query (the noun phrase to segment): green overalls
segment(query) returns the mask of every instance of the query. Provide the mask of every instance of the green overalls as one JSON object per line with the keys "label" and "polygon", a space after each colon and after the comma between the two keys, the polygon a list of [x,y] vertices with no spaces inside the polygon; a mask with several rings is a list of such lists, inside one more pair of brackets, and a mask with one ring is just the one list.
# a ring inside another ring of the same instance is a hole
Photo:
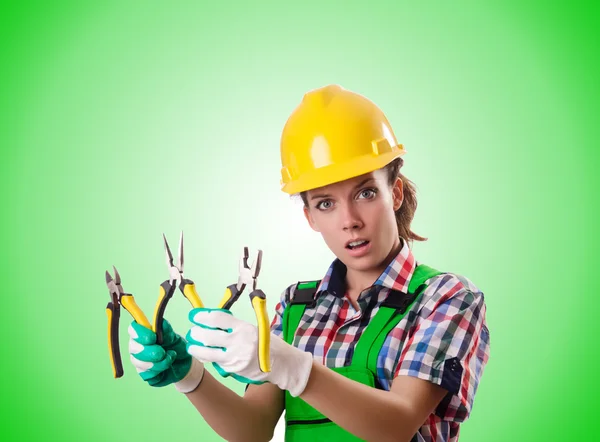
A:
{"label": "green overalls", "polygon": [[[357,344],[349,366],[333,368],[331,369],[350,379],[375,388],[381,388],[376,381],[377,359],[388,334],[400,321],[410,309],[414,303],[418,301],[428,279],[442,273],[425,265],[418,265],[409,283],[409,295],[398,292],[392,293],[380,307],[377,313],[363,332]],[[286,390],[285,395],[286,427],[285,442],[314,442],[318,441],[337,442],[349,442],[362,440],[343,429],[301,399],[291,396]],[[294,336],[307,305],[314,304],[314,297],[320,280],[306,283],[299,283],[284,313],[283,320],[283,337],[286,342],[293,345]]]}

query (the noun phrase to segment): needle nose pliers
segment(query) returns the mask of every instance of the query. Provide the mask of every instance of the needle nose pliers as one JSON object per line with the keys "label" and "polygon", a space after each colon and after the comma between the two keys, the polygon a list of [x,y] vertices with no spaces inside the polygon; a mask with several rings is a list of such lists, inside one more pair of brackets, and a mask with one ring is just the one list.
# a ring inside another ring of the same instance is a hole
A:
{"label": "needle nose pliers", "polygon": [[152,330],[157,334],[157,344],[162,344],[163,338],[162,331],[162,321],[168,303],[178,286],[180,290],[194,308],[203,308],[204,306],[195,288],[195,283],[191,280],[183,277],[184,256],[183,255],[183,232],[181,232],[178,253],[178,263],[174,264],[174,259],[170,249],[165,235],[163,234],[167,265],[169,269],[169,279],[164,281],[161,285],[159,291],[159,298],[156,304],[153,319]]}

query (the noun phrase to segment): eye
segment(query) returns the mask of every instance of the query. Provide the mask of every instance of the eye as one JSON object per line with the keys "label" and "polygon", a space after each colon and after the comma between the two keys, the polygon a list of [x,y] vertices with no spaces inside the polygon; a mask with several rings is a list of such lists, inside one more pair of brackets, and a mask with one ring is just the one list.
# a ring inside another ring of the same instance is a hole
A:
{"label": "eye", "polygon": [[333,205],[333,202],[330,200],[323,200],[318,203],[314,206],[319,210],[326,210],[330,209]]}
{"label": "eye", "polygon": [[374,188],[367,188],[369,189],[364,189],[359,192],[359,198],[366,199],[372,199],[376,196],[378,189]]}

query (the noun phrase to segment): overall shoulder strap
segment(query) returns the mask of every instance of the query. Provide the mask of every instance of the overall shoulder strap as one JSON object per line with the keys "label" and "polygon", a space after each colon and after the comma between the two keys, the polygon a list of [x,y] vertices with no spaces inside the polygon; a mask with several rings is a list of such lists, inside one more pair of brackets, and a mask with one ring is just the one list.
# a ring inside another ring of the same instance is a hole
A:
{"label": "overall shoulder strap", "polygon": [[315,300],[315,296],[321,280],[309,281],[298,282],[294,291],[290,297],[290,301],[285,310],[283,316],[283,338],[288,344],[293,345],[294,336],[306,307],[313,304]]}
{"label": "overall shoulder strap", "polygon": [[423,264],[419,264],[415,269],[411,278],[409,285],[409,293],[416,293],[425,287],[421,287],[426,281],[433,277],[443,273],[433,268]]}
{"label": "overall shoulder strap", "polygon": [[373,373],[377,373],[377,358],[389,333],[402,319],[419,297],[425,287],[425,282],[432,277],[442,273],[430,267],[423,265],[416,266],[416,268],[409,284],[409,293],[398,292],[388,298],[382,305],[375,316],[370,322],[356,346],[352,361],[353,364],[369,368]]}

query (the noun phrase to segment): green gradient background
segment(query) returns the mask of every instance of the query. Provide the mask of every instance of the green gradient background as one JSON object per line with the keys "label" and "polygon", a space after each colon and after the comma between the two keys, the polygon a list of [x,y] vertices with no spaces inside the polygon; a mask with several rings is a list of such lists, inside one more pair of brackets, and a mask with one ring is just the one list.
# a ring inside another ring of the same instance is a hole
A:
{"label": "green gradient background", "polygon": [[[566,6],[513,2],[415,4],[371,1],[321,4],[316,2],[202,5],[90,2],[45,6],[3,6],[0,13],[2,188],[4,306],[1,385],[3,438],[10,440],[126,441],[219,440],[186,400],[172,389],[153,390],[142,383],[126,356],[128,315],[120,326],[126,376],[113,380],[107,355],[104,271],[115,264],[121,272],[125,289],[134,293],[143,309],[151,315],[160,282],[166,277],[161,235],[164,231],[174,245],[182,228],[186,235],[186,270],[208,305],[217,301],[236,276],[238,255],[243,245],[265,250],[261,286],[268,295],[271,313],[281,290],[294,281],[321,277],[332,257],[318,236],[305,225],[299,204],[279,191],[278,139],[285,120],[307,90],[334,82],[366,95],[383,108],[407,150],[405,174],[418,185],[419,206],[413,228],[430,240],[413,248],[418,259],[433,266],[466,275],[486,293],[492,345],[490,361],[480,386],[471,419],[462,426],[461,441],[592,440],[598,389],[596,297],[591,278],[597,274],[596,204],[598,144],[598,7],[571,2]],[[167,316],[181,334],[186,332],[188,304],[179,296],[170,304]],[[236,315],[254,320],[249,302],[236,305]],[[242,386],[226,379],[225,383],[241,393]]]}

